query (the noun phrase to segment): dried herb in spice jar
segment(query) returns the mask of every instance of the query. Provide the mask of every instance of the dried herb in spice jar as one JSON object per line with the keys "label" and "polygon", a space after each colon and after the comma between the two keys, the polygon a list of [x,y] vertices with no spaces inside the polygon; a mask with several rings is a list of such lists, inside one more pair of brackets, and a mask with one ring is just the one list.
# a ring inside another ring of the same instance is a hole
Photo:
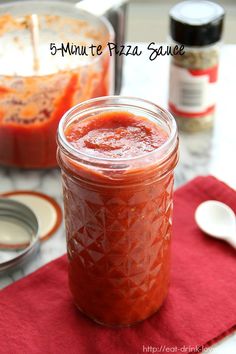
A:
{"label": "dried herb in spice jar", "polygon": [[215,109],[216,99],[216,89],[219,58],[220,43],[222,33],[224,14],[224,9],[218,4],[207,1],[188,0],[175,5],[170,11],[170,32],[173,45],[180,44],[184,44],[185,48],[185,54],[181,56],[177,55],[172,58],[170,69],[169,98],[169,109],[176,118],[178,125],[181,130],[193,132],[203,130],[212,127]]}

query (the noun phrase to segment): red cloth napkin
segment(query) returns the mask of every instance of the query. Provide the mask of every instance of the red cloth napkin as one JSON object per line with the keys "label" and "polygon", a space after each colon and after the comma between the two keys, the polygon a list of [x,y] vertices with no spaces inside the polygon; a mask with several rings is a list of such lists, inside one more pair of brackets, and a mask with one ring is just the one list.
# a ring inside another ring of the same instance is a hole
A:
{"label": "red cloth napkin", "polygon": [[113,329],[100,326],[83,316],[73,305],[67,285],[67,262],[64,256],[48,264],[37,271],[3,290],[0,295],[0,353],[49,354],[72,354],[77,353],[84,354],[111,354],[157,352],[188,352],[202,346],[209,345],[236,329],[236,251],[224,242],[213,239],[203,234],[197,227],[194,221],[194,211],[199,203],[208,199],[214,199],[225,202],[236,211],[236,192],[213,177],[199,177],[175,192],[174,224],[172,250],[172,265],[171,286],[167,299],[160,311],[149,319],[131,328]]}

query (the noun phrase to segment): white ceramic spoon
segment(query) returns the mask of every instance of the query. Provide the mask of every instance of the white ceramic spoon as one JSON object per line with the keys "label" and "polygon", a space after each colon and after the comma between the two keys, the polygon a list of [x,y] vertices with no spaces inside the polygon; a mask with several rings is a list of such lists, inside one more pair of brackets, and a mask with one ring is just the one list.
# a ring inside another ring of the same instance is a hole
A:
{"label": "white ceramic spoon", "polygon": [[195,212],[195,218],[196,222],[200,229],[209,235],[216,238],[224,240],[236,249],[236,218],[234,213],[232,209],[224,203],[212,200],[210,200],[200,204],[197,208]]}

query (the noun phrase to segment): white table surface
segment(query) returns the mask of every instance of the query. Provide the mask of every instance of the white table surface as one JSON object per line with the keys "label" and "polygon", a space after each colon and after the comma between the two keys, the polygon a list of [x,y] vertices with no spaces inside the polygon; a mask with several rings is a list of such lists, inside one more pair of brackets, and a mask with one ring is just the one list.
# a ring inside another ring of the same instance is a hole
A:
{"label": "white table surface", "polygon": [[[176,188],[194,177],[200,175],[213,174],[236,189],[236,108],[236,45],[226,45],[222,49],[220,73],[218,103],[214,129],[207,132],[191,134],[180,134],[180,161],[176,170]],[[161,57],[152,62],[147,59],[149,54],[138,57],[124,57],[124,80],[121,94],[142,97],[153,101],[162,106],[167,108],[168,76],[169,57]],[[60,174],[59,169],[35,171],[27,171],[4,168],[0,168],[0,193],[20,189],[34,190],[43,192],[53,197],[62,205]],[[63,254],[66,250],[64,225],[63,224],[53,237],[42,244],[41,249],[35,259],[25,266],[4,276],[0,277],[0,289],[30,273],[51,260]],[[226,338],[210,349],[211,354],[236,354],[236,332]],[[145,51],[145,44],[140,45]]]}

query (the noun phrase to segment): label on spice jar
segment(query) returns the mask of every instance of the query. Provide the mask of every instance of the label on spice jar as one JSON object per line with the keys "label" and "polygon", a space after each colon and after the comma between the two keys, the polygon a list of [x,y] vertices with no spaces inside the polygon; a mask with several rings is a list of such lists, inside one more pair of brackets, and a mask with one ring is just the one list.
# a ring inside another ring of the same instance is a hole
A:
{"label": "label on spice jar", "polygon": [[198,117],[202,117],[209,114],[214,111],[216,100],[216,88],[218,65],[210,68],[193,70],[180,67],[172,63],[170,71],[169,100],[169,107],[172,112],[177,115],[191,118]]}

